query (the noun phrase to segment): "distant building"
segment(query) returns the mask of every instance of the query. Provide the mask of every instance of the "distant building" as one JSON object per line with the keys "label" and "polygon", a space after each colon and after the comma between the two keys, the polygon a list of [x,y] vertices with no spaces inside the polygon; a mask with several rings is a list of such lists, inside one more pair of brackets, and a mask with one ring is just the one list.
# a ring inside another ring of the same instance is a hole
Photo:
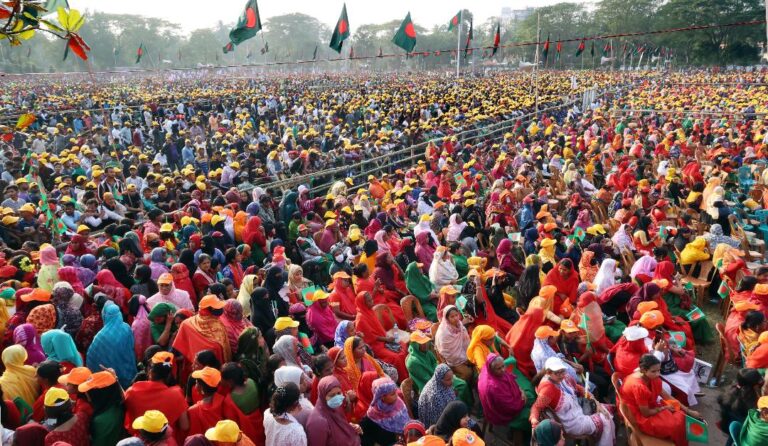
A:
{"label": "distant building", "polygon": [[534,12],[535,8],[531,7],[527,7],[523,9],[513,9],[509,7],[503,7],[501,10],[501,18],[506,21],[520,21],[524,20],[528,17]]}

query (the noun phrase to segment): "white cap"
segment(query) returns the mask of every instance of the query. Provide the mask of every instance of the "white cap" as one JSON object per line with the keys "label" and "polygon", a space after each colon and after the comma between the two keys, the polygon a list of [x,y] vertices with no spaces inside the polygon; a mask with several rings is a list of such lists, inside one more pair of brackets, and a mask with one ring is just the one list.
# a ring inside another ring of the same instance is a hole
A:
{"label": "white cap", "polygon": [[544,368],[549,371],[555,372],[566,369],[566,364],[558,357],[555,356],[548,358],[545,362]]}
{"label": "white cap", "polygon": [[650,334],[646,328],[639,326],[631,326],[626,328],[623,332],[624,337],[629,341],[633,341],[646,338]]}

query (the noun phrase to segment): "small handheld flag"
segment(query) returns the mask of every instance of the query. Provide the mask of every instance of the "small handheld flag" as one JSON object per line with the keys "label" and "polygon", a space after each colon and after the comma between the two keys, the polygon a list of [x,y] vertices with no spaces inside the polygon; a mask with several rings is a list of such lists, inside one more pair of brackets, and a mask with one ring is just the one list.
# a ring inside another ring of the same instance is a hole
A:
{"label": "small handheld flag", "polygon": [[698,307],[694,306],[692,310],[688,313],[686,315],[686,319],[687,319],[692,322],[701,319],[706,318],[706,316],[704,312]]}
{"label": "small handheld flag", "polygon": [[703,421],[692,417],[687,414],[685,419],[686,425],[686,433],[688,441],[703,443],[708,443],[709,438],[708,431],[708,425]]}
{"label": "small handheld flag", "polygon": [[669,331],[670,339],[670,340],[674,342],[680,347],[684,347],[687,341],[687,338],[685,333],[681,331]]}

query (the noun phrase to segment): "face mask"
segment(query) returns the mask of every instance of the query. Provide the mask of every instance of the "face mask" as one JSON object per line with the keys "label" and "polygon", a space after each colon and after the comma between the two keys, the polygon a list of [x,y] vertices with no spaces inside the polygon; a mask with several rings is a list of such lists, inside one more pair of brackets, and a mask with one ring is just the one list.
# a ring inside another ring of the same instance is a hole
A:
{"label": "face mask", "polygon": [[341,255],[334,256],[335,260],[340,263],[344,260],[345,256],[343,254],[339,254]]}
{"label": "face mask", "polygon": [[339,408],[343,403],[345,399],[344,395],[343,394],[339,394],[326,401],[327,406],[333,409]]}

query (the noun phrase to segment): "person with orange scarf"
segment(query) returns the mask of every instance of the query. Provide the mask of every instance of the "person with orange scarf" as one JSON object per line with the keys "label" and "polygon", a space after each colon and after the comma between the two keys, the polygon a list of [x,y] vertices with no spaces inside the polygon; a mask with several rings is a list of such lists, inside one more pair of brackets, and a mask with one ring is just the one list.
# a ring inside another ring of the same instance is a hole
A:
{"label": "person with orange scarf", "polygon": [[530,379],[536,374],[536,369],[530,354],[532,350],[534,341],[534,333],[537,327],[543,324],[545,320],[545,312],[542,308],[529,304],[528,309],[512,327],[506,335],[506,341],[511,347],[512,353],[517,362],[518,369],[526,376]]}
{"label": "person with orange scarf", "polygon": [[361,383],[361,379],[366,372],[372,372],[376,374],[376,378],[385,376],[384,371],[374,358],[367,353],[366,348],[366,344],[361,337],[351,336],[344,343],[344,347],[343,356],[346,361],[345,372],[352,389],[358,389]]}
{"label": "person with orange scarf", "polygon": [[356,312],[355,301],[355,293],[351,283],[351,277],[345,271],[339,271],[332,276],[332,282],[328,289],[332,290],[328,298],[329,303],[336,317],[340,320],[354,320]]}
{"label": "person with orange scarf", "polygon": [[[371,270],[362,264],[358,264],[353,270],[354,276],[352,282],[354,287],[355,293],[368,292],[374,297],[374,304],[383,304],[390,308],[395,319],[395,323],[401,328],[405,328],[407,324],[403,310],[399,304],[401,297],[401,293],[394,291],[387,291],[381,283],[380,277],[394,277],[394,271],[391,276],[386,271],[393,271],[382,268],[379,272],[379,277],[374,277],[374,271],[380,269]],[[387,330],[392,327],[386,327]],[[394,265],[389,266],[394,268]]]}
{"label": "person with orange scarf", "polygon": [[408,339],[400,341],[388,333],[382,325],[373,309],[374,303],[371,293],[367,292],[358,293],[355,301],[357,309],[357,315],[355,321],[355,326],[357,331],[362,334],[363,339],[371,348],[375,356],[379,359],[393,366],[397,369],[400,380],[408,378],[408,372],[405,364],[405,360],[408,353],[407,348]]}
{"label": "person with orange scarf", "polygon": [[[569,259],[562,259],[557,266],[548,272],[545,281],[542,285],[551,285],[557,288],[552,312],[568,317],[577,301],[577,290],[580,282],[578,273],[574,270],[572,261]],[[564,306],[567,308],[562,308],[566,301],[570,302]],[[566,309],[570,306],[570,310]]]}
{"label": "person with orange scarf", "polygon": [[748,368],[763,369],[768,368],[768,331],[764,331],[758,336],[757,346],[747,358],[746,361],[746,365]]}
{"label": "person with orange scarf", "polygon": [[223,314],[225,303],[213,295],[206,295],[200,301],[198,314],[183,321],[180,325],[172,346],[176,350],[185,358],[181,382],[183,382],[189,374],[196,353],[202,350],[211,350],[221,363],[225,363],[231,361],[231,353],[226,330],[219,317]]}

